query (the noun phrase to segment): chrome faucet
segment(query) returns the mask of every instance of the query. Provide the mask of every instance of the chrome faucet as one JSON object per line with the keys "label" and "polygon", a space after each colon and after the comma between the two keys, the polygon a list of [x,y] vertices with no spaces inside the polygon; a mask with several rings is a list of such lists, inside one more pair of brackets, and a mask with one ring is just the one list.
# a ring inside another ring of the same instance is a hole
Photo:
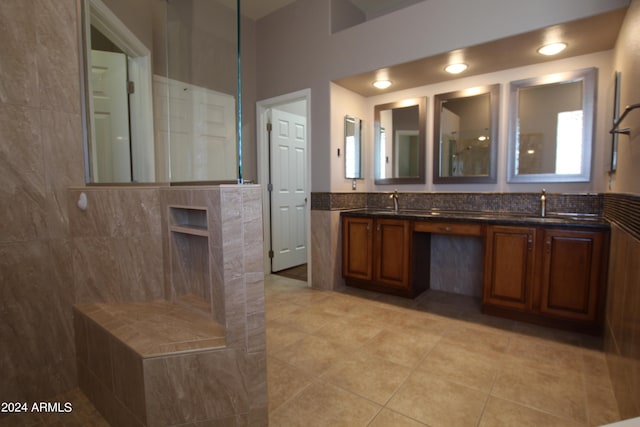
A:
{"label": "chrome faucet", "polygon": [[393,198],[394,206],[394,212],[396,212],[396,214],[399,210],[399,197],[397,189],[389,196],[392,200]]}
{"label": "chrome faucet", "polygon": [[546,215],[546,190],[542,188],[542,192],[540,198],[540,213],[541,217],[545,217]]}

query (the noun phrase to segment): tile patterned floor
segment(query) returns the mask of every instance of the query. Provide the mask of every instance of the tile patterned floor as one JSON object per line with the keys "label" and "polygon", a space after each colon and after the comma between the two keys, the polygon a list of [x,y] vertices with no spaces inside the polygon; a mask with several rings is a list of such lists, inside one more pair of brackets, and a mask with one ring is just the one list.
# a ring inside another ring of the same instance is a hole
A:
{"label": "tile patterned floor", "polygon": [[[341,292],[311,290],[305,282],[272,275],[265,280],[267,331],[269,414],[271,426],[419,427],[510,426],[596,426],[617,421],[619,416],[603,353],[598,349],[600,342],[594,338],[481,315],[477,300],[459,295],[429,291],[413,301],[349,288]],[[74,402],[74,413],[1,417],[0,426],[108,426],[84,395],[76,388],[54,400]]]}
{"label": "tile patterned floor", "polygon": [[391,426],[396,427],[407,426],[596,426],[616,421],[619,417],[600,340],[587,336],[543,328],[481,314],[478,301],[472,298],[430,290],[413,301],[349,288],[341,292],[311,290],[302,282],[272,275],[265,281],[270,426]]}

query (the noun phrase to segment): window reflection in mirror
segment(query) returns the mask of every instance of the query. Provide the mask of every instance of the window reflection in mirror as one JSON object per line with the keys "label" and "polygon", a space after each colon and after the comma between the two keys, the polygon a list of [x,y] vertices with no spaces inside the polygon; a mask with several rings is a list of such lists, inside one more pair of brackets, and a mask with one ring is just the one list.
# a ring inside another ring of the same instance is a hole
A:
{"label": "window reflection in mirror", "polygon": [[426,97],[422,97],[403,101],[379,105],[374,107],[375,127],[375,184],[425,183],[425,150],[426,118]]}
{"label": "window reflection in mirror", "polygon": [[362,154],[362,120],[353,116],[347,115],[344,120],[345,124],[345,146],[344,150],[345,166],[345,179],[363,179]]}
{"label": "window reflection in mirror", "polygon": [[449,183],[496,182],[497,135],[499,84],[489,86],[479,87],[436,95],[435,100],[434,123],[434,183]]}
{"label": "window reflection in mirror", "polygon": [[588,182],[590,178],[593,137],[594,108],[597,72],[595,68],[581,70],[538,78],[522,80],[511,83],[511,114],[509,152],[509,182]]}

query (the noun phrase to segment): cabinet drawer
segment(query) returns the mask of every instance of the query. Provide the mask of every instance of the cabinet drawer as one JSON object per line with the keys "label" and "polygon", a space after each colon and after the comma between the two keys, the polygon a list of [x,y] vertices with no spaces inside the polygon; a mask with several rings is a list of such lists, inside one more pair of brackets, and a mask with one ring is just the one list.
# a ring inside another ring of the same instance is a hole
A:
{"label": "cabinet drawer", "polygon": [[414,232],[423,232],[443,234],[472,235],[470,236],[483,236],[483,225],[481,224],[450,222],[418,221],[414,221]]}

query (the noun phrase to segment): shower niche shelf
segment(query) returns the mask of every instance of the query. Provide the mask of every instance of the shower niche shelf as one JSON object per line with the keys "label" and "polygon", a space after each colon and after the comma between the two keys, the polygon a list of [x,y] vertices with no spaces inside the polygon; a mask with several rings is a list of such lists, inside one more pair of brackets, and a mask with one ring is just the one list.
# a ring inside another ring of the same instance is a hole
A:
{"label": "shower niche shelf", "polygon": [[170,231],[172,232],[199,236],[208,237],[209,234],[207,224],[207,213],[206,208],[187,207],[177,206],[172,206],[169,208],[170,212]]}
{"label": "shower niche shelf", "polygon": [[171,301],[194,311],[215,319],[211,275],[210,248],[207,209],[203,207],[183,206],[169,206],[170,283],[171,281],[170,297]]}

